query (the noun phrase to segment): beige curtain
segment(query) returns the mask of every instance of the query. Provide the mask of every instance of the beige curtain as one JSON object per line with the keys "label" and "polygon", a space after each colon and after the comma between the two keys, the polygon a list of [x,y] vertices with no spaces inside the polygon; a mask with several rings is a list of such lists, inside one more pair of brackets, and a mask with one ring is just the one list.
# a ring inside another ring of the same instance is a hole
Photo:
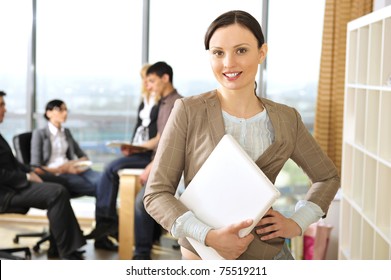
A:
{"label": "beige curtain", "polygon": [[352,20],[372,12],[372,6],[373,0],[326,0],[321,60],[320,73],[314,130],[314,136],[323,149],[333,161],[339,170],[341,170],[342,144],[344,97],[345,64],[347,23]]}

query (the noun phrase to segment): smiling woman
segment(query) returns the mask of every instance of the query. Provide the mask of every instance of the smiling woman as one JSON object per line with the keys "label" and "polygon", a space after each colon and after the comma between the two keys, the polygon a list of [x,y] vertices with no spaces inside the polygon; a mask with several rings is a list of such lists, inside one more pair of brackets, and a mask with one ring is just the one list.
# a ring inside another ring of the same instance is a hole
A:
{"label": "smiling woman", "polygon": [[[339,186],[338,172],[332,162],[321,149],[304,125],[298,112],[294,108],[254,95],[256,72],[259,63],[263,63],[266,57],[267,49],[260,24],[251,14],[240,10],[233,10],[220,15],[208,27],[205,37],[205,49],[209,51],[212,70],[220,86],[216,89],[205,93],[177,100],[169,120],[161,137],[145,192],[144,203],[149,214],[178,239],[184,259],[201,259],[198,253],[190,244],[186,238],[192,238],[199,242],[216,250],[220,256],[226,259],[293,259],[284,239],[301,235],[308,226],[326,214],[330,204]],[[185,185],[189,184],[213,150],[225,134],[231,134],[273,184],[287,160],[291,159],[300,165],[313,183],[305,199],[297,203],[295,212],[289,219],[271,207],[252,233],[239,239],[239,230],[249,227],[253,220],[244,220],[218,229],[204,223],[191,211],[175,198],[178,183],[183,173]]]}
{"label": "smiling woman", "polygon": [[[206,48],[209,49],[211,66],[215,77],[222,87],[228,90],[236,90],[245,87],[249,88],[254,92],[254,78],[258,70],[258,64],[262,63],[266,57],[267,47],[262,36],[261,38],[256,39],[249,30],[239,25],[233,25],[235,26],[223,27],[218,26],[208,29],[212,32],[205,35]],[[235,106],[232,108],[227,108],[227,110],[234,110],[241,106]],[[217,33],[215,29],[220,28]],[[227,41],[226,38],[233,38]],[[251,112],[246,111],[250,115]]]}
{"label": "smiling woman", "polygon": [[[307,128],[311,130],[313,122],[321,41],[324,1],[301,0],[293,1],[287,0],[273,1],[251,0],[242,1],[232,0],[200,0],[196,1],[168,0],[130,1],[126,0],[46,1],[26,1],[0,0],[0,35],[4,43],[0,47],[0,88],[7,92],[8,120],[2,127],[2,134],[10,143],[13,135],[44,126],[46,122],[42,116],[45,103],[51,99],[62,98],[73,111],[68,117],[67,124],[85,152],[90,156],[95,170],[102,170],[104,165],[117,157],[117,153],[105,145],[110,140],[127,140],[131,138],[138,104],[140,83],[138,71],[143,62],[169,61],[176,73],[174,82],[179,91],[186,97],[218,87],[209,59],[210,53],[203,48],[203,37],[209,23],[218,15],[230,10],[240,9],[251,13],[267,32],[268,40],[267,60],[256,74],[257,94],[294,107],[300,112]],[[292,161],[289,161],[275,184],[290,189],[287,193],[296,195],[296,190],[308,189],[308,179]],[[240,80],[247,74],[238,69],[224,71],[228,80]],[[248,46],[242,46],[237,54],[245,54]],[[288,206],[289,214],[294,212],[294,203]],[[267,83],[261,80],[261,76],[268,77]],[[36,77],[36,86],[31,83]]]}

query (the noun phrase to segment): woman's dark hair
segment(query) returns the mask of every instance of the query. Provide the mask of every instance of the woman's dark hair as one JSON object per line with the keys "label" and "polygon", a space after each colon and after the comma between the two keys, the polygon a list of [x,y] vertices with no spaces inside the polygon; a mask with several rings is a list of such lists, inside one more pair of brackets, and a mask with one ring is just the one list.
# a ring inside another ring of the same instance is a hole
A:
{"label": "woman's dark hair", "polygon": [[211,38],[217,29],[231,25],[236,23],[247,29],[253,33],[256,38],[258,42],[259,49],[264,43],[264,37],[261,26],[257,20],[250,14],[246,12],[239,10],[232,10],[221,15],[214,20],[210,25],[205,35],[204,41],[205,49],[209,51],[209,43]]}
{"label": "woman's dark hair", "polygon": [[49,118],[47,116],[46,112],[49,111],[53,110],[55,107],[60,108],[64,103],[65,105],[65,102],[61,100],[55,99],[56,100],[52,100],[47,103],[46,106],[44,115],[45,119],[49,120]]}

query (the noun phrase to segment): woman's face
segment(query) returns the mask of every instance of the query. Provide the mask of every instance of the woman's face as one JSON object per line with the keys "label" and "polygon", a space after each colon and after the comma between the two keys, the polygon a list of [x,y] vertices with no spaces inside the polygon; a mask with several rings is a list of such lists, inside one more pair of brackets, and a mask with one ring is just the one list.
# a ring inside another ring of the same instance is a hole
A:
{"label": "woman's face", "polygon": [[68,113],[66,105],[64,103],[59,107],[55,107],[51,110],[48,110],[46,114],[48,117],[50,122],[51,122],[54,124],[61,124],[65,122],[67,118],[67,113]]}
{"label": "woman's face", "polygon": [[238,24],[233,24],[228,26],[217,29],[211,37],[209,47],[211,67],[217,80],[221,85],[224,88],[228,90],[236,90],[251,89],[253,93],[255,77],[258,70],[258,65],[263,62],[266,55],[267,48],[265,43],[260,49],[258,46],[257,38],[247,29]]}

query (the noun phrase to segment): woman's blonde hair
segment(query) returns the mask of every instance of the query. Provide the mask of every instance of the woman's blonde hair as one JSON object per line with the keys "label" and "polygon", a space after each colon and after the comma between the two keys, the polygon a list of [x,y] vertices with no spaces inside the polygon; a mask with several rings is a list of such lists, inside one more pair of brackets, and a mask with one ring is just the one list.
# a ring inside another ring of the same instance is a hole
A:
{"label": "woman's blonde hair", "polygon": [[[151,93],[146,87],[145,82],[144,82],[146,78],[146,74],[148,69],[151,65],[152,64],[147,63],[143,65],[140,71],[140,75],[142,80],[141,89],[141,93],[143,98],[145,97],[148,103],[149,98],[151,94]],[[159,95],[155,95],[155,103],[156,103],[160,100],[160,96]]]}

